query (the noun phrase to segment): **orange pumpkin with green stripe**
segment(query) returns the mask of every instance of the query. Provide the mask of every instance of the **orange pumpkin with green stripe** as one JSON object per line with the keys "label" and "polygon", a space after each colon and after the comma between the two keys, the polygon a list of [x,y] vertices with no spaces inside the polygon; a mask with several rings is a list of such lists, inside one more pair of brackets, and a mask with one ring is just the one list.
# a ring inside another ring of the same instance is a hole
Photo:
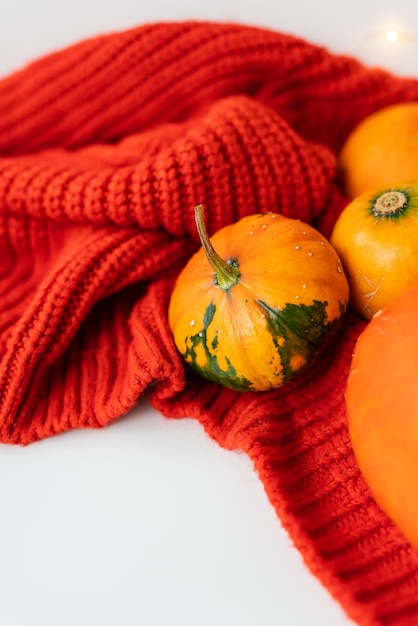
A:
{"label": "orange pumpkin with green stripe", "polygon": [[314,362],[337,328],[348,302],[348,284],[337,254],[327,240],[317,231],[305,223],[274,213],[252,215],[221,229],[209,240],[203,220],[203,208],[199,205],[196,209],[196,223],[203,247],[193,256],[178,277],[169,305],[168,318],[176,346],[187,362],[205,378],[240,391],[261,391],[281,386]]}

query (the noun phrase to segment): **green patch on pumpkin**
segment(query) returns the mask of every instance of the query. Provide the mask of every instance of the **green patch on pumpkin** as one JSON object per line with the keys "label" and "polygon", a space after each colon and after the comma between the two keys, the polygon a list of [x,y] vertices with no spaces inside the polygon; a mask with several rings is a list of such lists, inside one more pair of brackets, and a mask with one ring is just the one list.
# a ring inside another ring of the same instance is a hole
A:
{"label": "green patch on pumpkin", "polygon": [[293,378],[296,372],[291,366],[292,360],[300,356],[308,367],[324,346],[326,337],[331,336],[334,327],[339,320],[328,321],[326,309],[328,303],[315,300],[312,305],[298,304],[289,303],[282,309],[270,306],[258,299],[258,303],[266,313],[267,326],[280,357],[283,369],[283,382],[287,382]]}
{"label": "green patch on pumpkin", "polygon": [[[266,314],[266,325],[281,359],[282,369],[282,383],[292,380],[299,370],[292,367],[292,363],[297,362],[298,357],[302,357],[304,364],[300,369],[310,366],[319,354],[323,350],[338,327],[342,316],[347,308],[344,304],[340,304],[340,316],[332,321],[328,321],[326,309],[328,303],[315,300],[312,305],[298,304],[288,304],[282,309],[270,306],[259,299],[258,303]],[[217,307],[211,302],[208,306],[203,317],[203,327],[193,335],[186,337],[184,357],[197,372],[207,379],[238,391],[253,391],[253,383],[243,376],[238,376],[235,368],[229,359],[225,358],[227,366],[224,370],[220,365],[216,353],[219,343],[219,338],[217,333],[208,347],[207,332],[214,319]],[[197,351],[198,345],[202,347],[207,361],[204,366],[197,365]]]}
{"label": "green patch on pumpkin", "polygon": [[[186,337],[186,350],[184,354],[186,359],[197,372],[207,379],[238,391],[249,391],[252,387],[252,382],[242,376],[238,376],[236,371],[229,359],[226,357],[227,368],[223,369],[220,367],[217,356],[209,349],[207,341],[207,331],[214,318],[216,311],[216,306],[211,302],[208,306],[204,314],[203,321],[203,328],[193,335]],[[202,367],[197,364],[197,358],[196,349],[199,345],[203,348],[206,358],[206,364]],[[219,341],[216,334],[211,344],[212,350],[216,351]]]}

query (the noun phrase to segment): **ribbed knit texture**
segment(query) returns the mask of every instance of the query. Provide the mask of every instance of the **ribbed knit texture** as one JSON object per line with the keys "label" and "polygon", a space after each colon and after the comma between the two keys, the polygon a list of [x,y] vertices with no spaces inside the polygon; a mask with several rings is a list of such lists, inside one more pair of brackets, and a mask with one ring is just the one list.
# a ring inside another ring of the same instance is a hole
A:
{"label": "ribbed knit texture", "polygon": [[373,501],[353,458],[347,429],[343,395],[354,342],[366,323],[348,313],[343,330],[315,368],[283,389],[261,394],[241,394],[202,381],[185,368],[175,349],[167,324],[167,303],[176,275],[198,245],[193,219],[194,204],[206,205],[209,233],[245,215],[272,210],[313,223],[327,236],[346,201],[336,176],[336,154],[348,133],[362,117],[389,103],[418,99],[418,83],[366,68],[353,59],[340,57],[291,36],[233,24],[180,23],[150,25],[85,41],[42,59],[0,82],[0,439],[6,443],[25,444],[72,428],[104,426],[128,411],[147,388],[154,406],[169,417],[196,417],[215,440],[228,449],[241,449],[251,457],[274,508],[310,568],[360,626],[418,625],[418,556]]}

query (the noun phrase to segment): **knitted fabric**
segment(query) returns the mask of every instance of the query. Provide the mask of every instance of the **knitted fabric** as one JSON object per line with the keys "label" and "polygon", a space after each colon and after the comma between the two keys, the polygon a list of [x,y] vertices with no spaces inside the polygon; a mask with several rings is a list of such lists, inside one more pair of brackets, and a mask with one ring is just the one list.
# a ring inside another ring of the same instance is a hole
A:
{"label": "knitted fabric", "polygon": [[367,114],[390,103],[418,99],[418,81],[394,77],[290,36],[240,25],[191,22],[149,25],[88,40],[46,57],[0,81],[0,438],[3,443],[26,444],[73,428],[105,426],[130,410],[146,389],[153,405],[167,417],[195,417],[222,447],[244,450],[251,458],[272,504],[306,563],[357,623],[365,626],[418,625],[418,555],[376,505],[355,464],[346,425],[344,390],[354,342],[366,323],[349,313],[338,337],[312,370],[282,389],[260,394],[235,392],[204,381],[186,369],[173,344],[167,322],[167,305],[175,276],[199,245],[193,219],[194,204],[205,204],[209,233],[245,215],[272,210],[310,222],[327,236],[346,201],[336,174],[336,155],[349,131]]}

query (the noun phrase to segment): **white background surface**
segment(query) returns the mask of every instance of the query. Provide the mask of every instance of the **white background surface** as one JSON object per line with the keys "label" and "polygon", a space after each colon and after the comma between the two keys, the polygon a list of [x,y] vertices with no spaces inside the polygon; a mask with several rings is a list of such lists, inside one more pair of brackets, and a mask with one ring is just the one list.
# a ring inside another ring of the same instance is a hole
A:
{"label": "white background surface", "polygon": [[[0,625],[5,626],[264,626],[347,626],[351,623],[319,582],[306,569],[271,507],[247,457],[222,450],[206,436],[199,425],[191,420],[166,421],[143,401],[128,417],[101,431],[73,432],[23,448],[0,446]],[[353,54],[372,64],[380,64],[400,74],[416,75],[418,71],[418,6],[414,0],[357,0],[345,1],[329,0],[278,2],[263,0],[211,0],[207,3],[178,0],[175,4],[165,0],[70,0],[0,0],[0,75],[7,74],[39,56],[93,35],[132,27],[145,22],[194,18],[255,24],[303,36],[334,51]],[[397,27],[403,36],[392,46],[385,41],[384,32]]]}

